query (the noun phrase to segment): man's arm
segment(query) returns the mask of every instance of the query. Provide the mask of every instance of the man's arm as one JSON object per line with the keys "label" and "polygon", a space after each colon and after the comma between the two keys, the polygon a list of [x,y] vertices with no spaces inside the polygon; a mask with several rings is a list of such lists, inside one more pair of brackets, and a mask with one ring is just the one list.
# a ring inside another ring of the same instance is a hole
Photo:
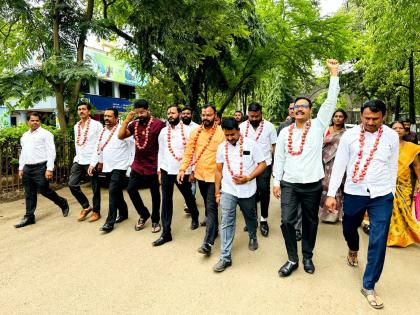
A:
{"label": "man's arm", "polygon": [[[159,148],[158,151],[158,166],[157,168],[159,174],[160,170],[162,164],[164,152],[164,141],[163,128],[159,134],[158,139]],[[167,127],[170,128],[170,126]]]}
{"label": "man's arm", "polygon": [[274,157],[273,170],[274,178],[273,183],[274,187],[280,187],[280,181],[282,178],[284,170],[285,158],[285,145],[282,134],[284,133],[280,132],[280,134],[277,140]]}
{"label": "man's arm", "polygon": [[215,195],[217,203],[219,203],[220,200],[221,186],[222,175],[223,163],[216,163],[215,180]]}
{"label": "man's arm", "polygon": [[348,141],[348,137],[346,133],[341,137],[338,147],[335,158],[331,175],[329,183],[329,187],[327,195],[329,197],[335,197],[337,191],[340,186],[349,161],[350,155],[350,145]]}
{"label": "man's arm", "polygon": [[389,162],[390,173],[392,189],[392,193],[395,194],[396,188],[397,177],[398,169],[399,148],[399,140],[397,134],[394,133],[393,136],[392,151],[391,156]]}
{"label": "man's arm", "polygon": [[52,133],[48,132],[46,132],[45,142],[47,157],[47,170],[52,172],[54,169],[54,163],[56,156],[56,151],[54,141],[54,137]]}
{"label": "man's arm", "polygon": [[131,132],[128,130],[128,126],[131,121],[133,120],[135,113],[133,110],[132,112],[128,113],[125,120],[122,123],[118,133],[118,137],[121,141],[122,140],[131,136]]}

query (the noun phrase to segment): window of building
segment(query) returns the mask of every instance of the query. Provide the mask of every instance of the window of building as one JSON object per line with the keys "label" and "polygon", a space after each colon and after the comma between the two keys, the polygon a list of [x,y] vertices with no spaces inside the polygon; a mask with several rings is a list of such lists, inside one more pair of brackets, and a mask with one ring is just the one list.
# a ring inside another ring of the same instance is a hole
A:
{"label": "window of building", "polygon": [[90,93],[90,85],[88,81],[89,80],[82,80],[80,89],[80,93]]}
{"label": "window of building", "polygon": [[134,99],[135,97],[135,88],[136,87],[122,84],[119,84],[119,86],[120,98],[129,99]]}
{"label": "window of building", "polygon": [[107,97],[112,97],[113,95],[113,84],[112,82],[99,80],[99,95]]}

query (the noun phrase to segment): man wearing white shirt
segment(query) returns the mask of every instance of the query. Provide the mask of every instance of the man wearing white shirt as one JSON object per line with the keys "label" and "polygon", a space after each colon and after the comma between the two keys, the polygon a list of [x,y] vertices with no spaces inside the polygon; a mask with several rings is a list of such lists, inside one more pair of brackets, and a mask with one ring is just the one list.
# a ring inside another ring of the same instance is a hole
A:
{"label": "man wearing white shirt", "polygon": [[221,253],[219,261],[212,269],[216,272],[222,272],[232,264],[231,253],[235,231],[236,221],[236,208],[238,203],[244,216],[249,236],[249,242],[248,246],[251,251],[255,251],[258,247],[256,231],[257,227],[256,214],[256,194],[257,188],[256,177],[260,175],[266,167],[265,157],[259,145],[254,141],[241,135],[237,121],[233,118],[229,118],[222,121],[222,127],[226,140],[218,146],[216,160],[216,173],[215,190],[216,200],[222,210],[221,237]]}
{"label": "man wearing white shirt", "polygon": [[[94,176],[95,168],[98,163],[103,163],[102,173],[105,173],[109,182],[109,211],[105,224],[99,229],[107,234],[112,231],[115,223],[120,223],[128,218],[128,208],[123,195],[123,188],[127,170],[131,161],[130,148],[130,142],[133,142],[132,138],[127,138],[121,141],[118,137],[118,132],[121,126],[118,122],[118,110],[114,108],[108,108],[104,113],[104,118],[105,126],[100,135],[96,145],[96,149],[91,158],[91,162],[88,171],[89,176]],[[120,215],[117,218],[117,209]]]}
{"label": "man wearing white shirt", "polygon": [[[93,212],[88,221],[93,222],[100,218],[100,187],[98,181],[98,173],[96,169],[91,177],[91,185],[93,193],[93,208],[90,204],[89,201],[81,189],[80,186],[81,181],[85,178],[92,156],[96,151],[96,147],[99,136],[102,131],[103,127],[101,123],[95,120],[90,117],[91,104],[83,101],[78,104],[77,110],[80,120],[74,127],[74,134],[76,154],[71,168],[68,185],[72,194],[78,201],[82,208],[78,220],[83,221],[92,210]],[[98,171],[101,169],[102,165],[98,164]]]}
{"label": "man wearing white shirt", "polygon": [[388,234],[393,206],[393,195],[396,189],[399,151],[399,139],[397,133],[382,123],[386,113],[386,106],[381,100],[373,100],[365,103],[361,108],[361,116],[362,124],[346,131],[342,137],[338,147],[327,194],[326,207],[332,212],[337,212],[335,196],[345,172],[347,176],[344,188],[343,215],[343,233],[349,248],[347,259],[348,264],[353,267],[358,266],[359,235],[357,229],[361,225],[366,209],[369,216],[370,223],[369,244],[367,258],[367,263],[363,279],[362,294],[366,296],[370,305],[375,308],[383,308],[383,303],[375,291],[375,284],[379,279],[383,268]]}
{"label": "man wearing white shirt", "polygon": [[281,228],[288,255],[288,260],[279,270],[279,276],[284,277],[288,276],[298,268],[298,257],[295,225],[298,219],[298,205],[300,201],[302,212],[302,249],[304,270],[308,273],[314,273],[315,269],[312,259],[317,233],[319,204],[322,191],[321,181],[324,176],[322,157],[323,135],[331,120],[337,102],[339,91],[338,68],[339,64],[335,59],[329,59],[327,63],[331,76],[327,99],[320,108],[316,119],[311,119],[312,103],[310,99],[303,97],[298,97],[294,103],[295,123],[281,130],[277,141],[274,159],[274,182],[273,193],[276,198],[280,198],[281,192]]}
{"label": "man wearing white shirt", "polygon": [[260,209],[261,213],[260,222],[260,231],[263,236],[268,236],[269,232],[269,227],[267,222],[270,197],[270,182],[272,171],[272,154],[275,150],[275,146],[277,138],[276,129],[272,123],[263,119],[262,112],[262,107],[258,102],[253,102],[248,107],[248,120],[240,124],[240,128],[241,134],[245,137],[255,141],[258,143],[264,155],[267,166],[262,174],[257,177],[257,191],[256,202],[260,201]]}
{"label": "man wearing white shirt", "polygon": [[161,130],[159,135],[158,170],[162,187],[162,212],[161,214],[163,229],[161,236],[152,244],[155,246],[160,246],[172,240],[171,227],[173,212],[173,194],[174,184],[177,186],[183,196],[192,218],[191,225],[192,230],[197,229],[199,225],[198,220],[199,214],[194,196],[191,189],[191,183],[189,179],[191,172],[191,168],[188,168],[184,175],[184,179],[180,185],[176,179],[184,153],[186,145],[190,137],[191,128],[180,122],[181,110],[176,104],[167,108],[167,117],[169,125]]}
{"label": "man wearing white shirt", "polygon": [[35,224],[35,212],[37,204],[37,192],[39,192],[45,197],[52,201],[61,208],[63,216],[66,217],[69,212],[69,206],[67,200],[59,195],[49,187],[49,180],[53,178],[54,163],[56,156],[56,152],[54,142],[54,136],[48,131],[41,127],[40,114],[36,112],[29,113],[28,125],[30,129],[22,135],[20,142],[21,146],[21,151],[19,159],[19,177],[22,179],[25,192],[25,198],[26,212],[21,222],[15,225],[16,228],[21,228],[31,224]]}

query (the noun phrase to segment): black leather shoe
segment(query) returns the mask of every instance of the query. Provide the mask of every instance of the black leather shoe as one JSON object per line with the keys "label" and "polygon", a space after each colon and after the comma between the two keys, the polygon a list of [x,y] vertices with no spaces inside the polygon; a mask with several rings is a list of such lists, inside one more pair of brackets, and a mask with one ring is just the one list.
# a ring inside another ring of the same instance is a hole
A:
{"label": "black leather shoe", "polygon": [[213,270],[216,272],[221,272],[225,270],[225,269],[233,264],[231,263],[233,262],[220,259],[216,265],[214,265]]}
{"label": "black leather shoe", "polygon": [[248,231],[248,227],[246,226],[244,226],[243,231],[246,232]]}
{"label": "black leather shoe", "polygon": [[260,224],[260,231],[262,235],[262,236],[267,237],[269,233],[269,227],[267,222],[265,221],[261,221]]}
{"label": "black leather shoe", "polygon": [[61,207],[62,213],[64,217],[67,217],[69,213],[69,205],[67,199],[63,198],[62,197],[63,201],[63,206]]}
{"label": "black leather shoe", "polygon": [[107,233],[111,232],[114,228],[114,226],[108,223],[105,223],[100,229],[100,231]]}
{"label": "black leather shoe", "polygon": [[252,237],[249,241],[249,242],[248,246],[249,250],[254,251],[258,249],[258,244],[257,239],[252,239]]}
{"label": "black leather shoe", "polygon": [[315,272],[315,267],[313,263],[311,258],[303,258],[303,265],[305,272],[312,274]]}
{"label": "black leather shoe", "polygon": [[194,230],[198,228],[199,227],[199,223],[198,220],[192,220],[191,223],[191,227],[190,225],[191,230]]}
{"label": "black leather shoe", "polygon": [[127,217],[129,216],[118,216],[115,221],[116,223],[120,223],[129,218]]}
{"label": "black leather shoe", "polygon": [[206,227],[206,218],[204,218],[202,222],[199,224],[204,227],[205,225]]}
{"label": "black leather shoe", "polygon": [[17,224],[13,226],[15,226],[15,228],[20,228],[24,227],[28,225],[35,224],[35,218],[33,217],[23,217],[21,221]]}
{"label": "black leather shoe", "polygon": [[298,268],[298,262],[294,263],[288,261],[279,269],[278,273],[280,277],[285,277],[289,276],[292,272]]}
{"label": "black leather shoe", "polygon": [[169,235],[161,235],[161,237],[160,237],[151,244],[154,246],[160,246],[168,242],[172,241],[172,237],[170,233]]}
{"label": "black leather shoe", "polygon": [[205,243],[204,243],[198,250],[199,253],[209,256],[211,253],[211,246],[209,244]]}
{"label": "black leather shoe", "polygon": [[301,241],[302,237],[301,231],[300,230],[296,230],[296,239],[297,243],[299,241]]}

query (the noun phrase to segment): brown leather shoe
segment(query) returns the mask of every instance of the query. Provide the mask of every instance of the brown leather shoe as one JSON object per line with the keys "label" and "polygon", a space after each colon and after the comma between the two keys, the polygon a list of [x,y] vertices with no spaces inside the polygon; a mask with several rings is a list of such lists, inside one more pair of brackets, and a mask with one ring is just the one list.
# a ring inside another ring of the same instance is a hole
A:
{"label": "brown leather shoe", "polygon": [[92,211],[92,207],[88,207],[90,208],[87,208],[81,211],[80,215],[79,216],[78,221],[84,221],[89,213]]}
{"label": "brown leather shoe", "polygon": [[99,213],[95,212],[94,211],[90,217],[89,216],[88,222],[94,222],[100,219],[101,217],[101,215]]}

